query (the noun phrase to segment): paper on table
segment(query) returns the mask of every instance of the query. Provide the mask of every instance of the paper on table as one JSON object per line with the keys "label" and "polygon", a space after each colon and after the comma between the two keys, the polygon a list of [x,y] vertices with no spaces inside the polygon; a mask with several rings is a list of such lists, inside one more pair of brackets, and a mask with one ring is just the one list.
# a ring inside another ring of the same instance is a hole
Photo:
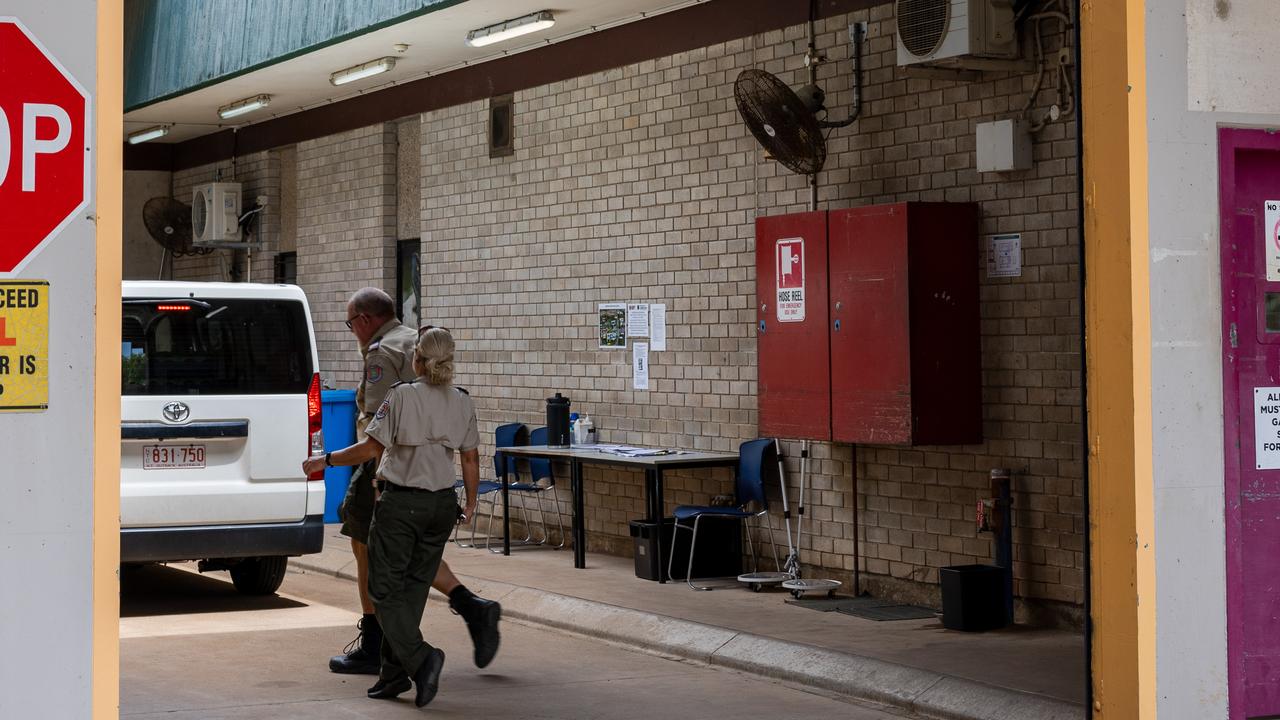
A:
{"label": "paper on table", "polygon": [[633,343],[633,388],[636,390],[649,390],[649,343]]}
{"label": "paper on table", "polygon": [[666,351],[666,322],[665,320],[666,308],[665,304],[652,304],[650,307],[650,329],[651,351]]}
{"label": "paper on table", "polygon": [[650,306],[646,303],[641,303],[637,304],[627,304],[627,337],[647,337],[649,334],[649,310]]}

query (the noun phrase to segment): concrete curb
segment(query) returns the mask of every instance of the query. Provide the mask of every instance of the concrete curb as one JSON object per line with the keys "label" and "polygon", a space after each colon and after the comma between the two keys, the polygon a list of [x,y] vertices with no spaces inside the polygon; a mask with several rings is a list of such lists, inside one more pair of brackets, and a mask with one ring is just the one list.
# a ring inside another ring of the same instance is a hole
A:
{"label": "concrete curb", "polygon": [[[486,597],[502,602],[504,617],[611,642],[646,651],[697,661],[905,709],[925,717],[949,720],[1080,720],[1085,709],[1077,704],[993,686],[871,658],[758,635],[461,574],[459,578]],[[298,568],[354,581],[354,561],[335,569],[303,557],[290,560]]]}

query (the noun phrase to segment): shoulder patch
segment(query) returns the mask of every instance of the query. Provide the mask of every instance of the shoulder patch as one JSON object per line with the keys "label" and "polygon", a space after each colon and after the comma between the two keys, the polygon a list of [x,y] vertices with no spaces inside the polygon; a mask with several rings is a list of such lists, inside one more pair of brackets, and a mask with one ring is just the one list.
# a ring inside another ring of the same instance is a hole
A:
{"label": "shoulder patch", "polygon": [[389,410],[389,397],[381,404],[375,415],[375,419],[380,421],[385,418]]}
{"label": "shoulder patch", "polygon": [[366,379],[368,383],[377,384],[383,378],[384,372],[382,366],[378,364],[371,364],[366,371]]}

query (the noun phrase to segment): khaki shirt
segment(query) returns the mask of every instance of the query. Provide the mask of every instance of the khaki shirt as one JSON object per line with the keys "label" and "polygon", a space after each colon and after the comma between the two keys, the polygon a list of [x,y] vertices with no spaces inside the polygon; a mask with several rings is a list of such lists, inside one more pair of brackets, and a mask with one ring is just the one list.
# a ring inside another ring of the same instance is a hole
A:
{"label": "khaki shirt", "polygon": [[414,381],[416,374],[413,369],[413,360],[418,337],[416,332],[393,318],[383,325],[372,337],[368,345],[361,350],[364,360],[364,371],[357,393],[357,405],[359,416],[356,429],[362,436],[370,419],[382,404],[389,390],[398,383]]}
{"label": "khaki shirt", "polygon": [[423,378],[412,383],[400,384],[391,390],[367,427],[367,434],[385,447],[377,472],[377,478],[397,485],[442,491],[455,485],[454,452],[473,450],[480,445],[474,403],[469,395],[451,386],[427,384]]}

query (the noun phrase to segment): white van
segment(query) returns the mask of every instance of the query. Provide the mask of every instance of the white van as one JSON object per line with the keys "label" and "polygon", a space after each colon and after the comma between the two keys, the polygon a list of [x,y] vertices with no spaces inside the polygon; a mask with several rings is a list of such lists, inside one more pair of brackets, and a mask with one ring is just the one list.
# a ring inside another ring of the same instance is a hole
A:
{"label": "white van", "polygon": [[123,285],[121,470],[121,560],[124,564],[200,560],[200,571],[229,569],[235,588],[246,594],[273,594],[283,580],[288,556],[320,552],[323,540],[324,476],[303,477],[300,464],[306,456],[323,452],[319,367],[309,307],[303,291],[296,286],[260,284],[126,281]]}

